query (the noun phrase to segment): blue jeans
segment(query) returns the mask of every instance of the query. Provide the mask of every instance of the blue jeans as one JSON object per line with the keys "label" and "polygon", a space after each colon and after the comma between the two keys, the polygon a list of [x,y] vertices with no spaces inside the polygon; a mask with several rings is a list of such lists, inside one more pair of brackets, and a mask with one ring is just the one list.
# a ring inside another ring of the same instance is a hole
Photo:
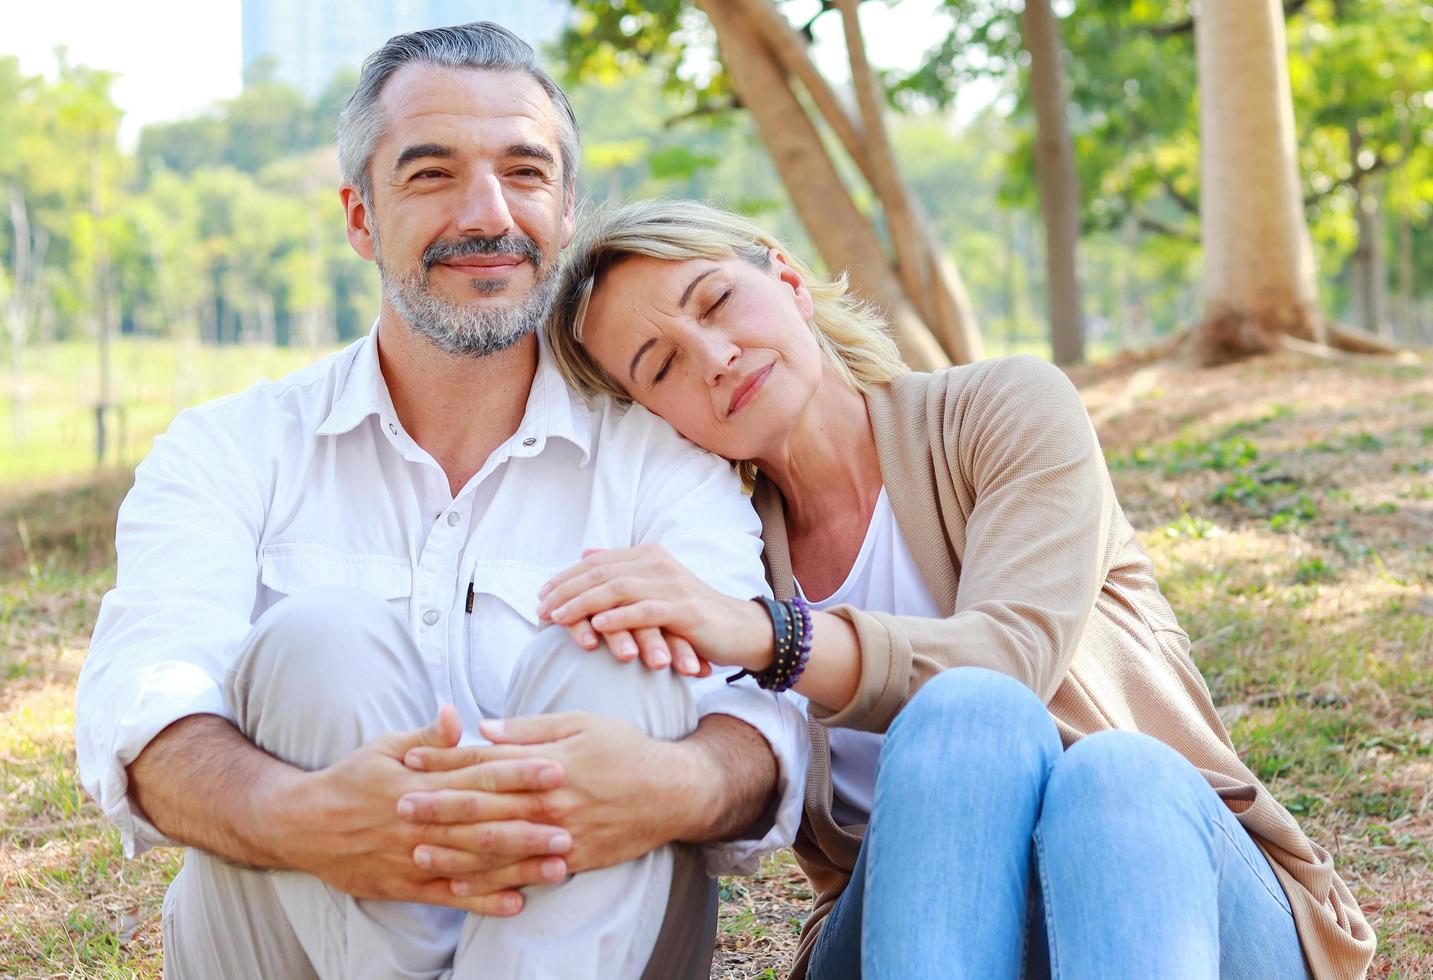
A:
{"label": "blue jeans", "polygon": [[1144,734],[1114,731],[1092,734],[1064,751],[1047,707],[1020,682],[988,670],[962,668],[948,671],[925,685],[892,723],[879,759],[872,819],[852,879],[821,931],[807,970],[810,980],[1051,977],[1057,980],[1196,980],[1308,980],[1309,975],[1287,898],[1263,854],[1192,764],[1171,748]]}

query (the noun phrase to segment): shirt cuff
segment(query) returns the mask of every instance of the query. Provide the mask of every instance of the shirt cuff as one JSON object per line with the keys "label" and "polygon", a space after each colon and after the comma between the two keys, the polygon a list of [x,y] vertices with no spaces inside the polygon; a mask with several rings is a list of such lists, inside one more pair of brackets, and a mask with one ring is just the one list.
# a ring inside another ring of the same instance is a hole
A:
{"label": "shirt cuff", "polygon": [[99,761],[98,786],[87,785],[107,815],[118,827],[125,857],[134,858],[156,846],[180,846],[149,822],[129,796],[127,767],[161,731],[182,718],[198,714],[212,714],[233,722],[220,686],[196,664],[167,664],[146,670],[128,709],[116,713],[116,722],[108,740],[107,758]]}
{"label": "shirt cuff", "polygon": [[695,696],[698,715],[725,714],[751,725],[764,737],[771,749],[777,765],[777,789],[779,800],[772,826],[761,839],[717,841],[702,846],[708,872],[714,876],[725,874],[752,874],[759,870],[761,856],[790,845],[794,840],[802,818],[805,783],[810,753],[810,745],[804,704],[786,694],[776,694],[760,689],[749,677],[728,686],[725,678],[734,671],[723,671],[703,680]]}

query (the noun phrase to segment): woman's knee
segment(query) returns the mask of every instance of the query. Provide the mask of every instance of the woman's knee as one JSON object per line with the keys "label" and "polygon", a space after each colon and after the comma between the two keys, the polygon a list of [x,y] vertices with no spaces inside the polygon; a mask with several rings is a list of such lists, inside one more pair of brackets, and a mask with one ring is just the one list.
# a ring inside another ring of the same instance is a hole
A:
{"label": "woman's knee", "polygon": [[1061,747],[1058,731],[1046,707],[1031,690],[1013,678],[988,669],[967,667],[950,669],[929,680],[902,709],[890,726],[882,753],[882,766],[895,765],[905,756],[923,759],[959,758],[963,765],[974,763],[981,769],[1027,757],[1031,770],[1043,772],[1058,757]]}
{"label": "woman's knee", "polygon": [[1162,808],[1184,807],[1199,802],[1200,794],[1208,794],[1208,787],[1197,769],[1173,748],[1153,737],[1139,732],[1111,730],[1094,733],[1076,742],[1062,755],[1052,771],[1046,793],[1046,809],[1053,811],[1065,806],[1074,806],[1085,812],[1130,813],[1147,817]]}

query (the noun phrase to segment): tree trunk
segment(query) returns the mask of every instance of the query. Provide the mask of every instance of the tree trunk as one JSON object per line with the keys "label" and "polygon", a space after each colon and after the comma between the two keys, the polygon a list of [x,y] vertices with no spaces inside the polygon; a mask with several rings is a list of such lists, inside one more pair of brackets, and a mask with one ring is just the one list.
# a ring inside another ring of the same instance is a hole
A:
{"label": "tree trunk", "polygon": [[1067,94],[1062,66],[1059,27],[1048,0],[1025,0],[1021,23],[1024,44],[1030,55],[1030,89],[1036,117],[1035,168],[1045,232],[1048,307],[1052,348],[1057,365],[1077,364],[1085,359],[1085,333],[1077,269],[1077,253],[1079,238],[1079,191],[1067,114]]}
{"label": "tree trunk", "polygon": [[867,180],[874,183],[864,134],[858,121],[854,119],[809,57],[807,41],[786,19],[770,0],[737,0],[756,30],[787,72],[799,80],[819,112]]}
{"label": "tree trunk", "polygon": [[[1412,176],[1407,167],[1403,167],[1399,178],[1408,192],[1399,216],[1398,283],[1397,321],[1405,343],[1417,344],[1421,338],[1415,322],[1414,291],[1414,250],[1412,224],[1408,198],[1412,197]],[[1401,138],[1405,161],[1412,150],[1411,128],[1406,117],[1401,123]]]}
{"label": "tree trunk", "polygon": [[1312,248],[1304,215],[1297,161],[1283,13],[1279,0],[1203,0],[1196,23],[1202,153],[1201,224],[1204,261],[1204,314],[1192,335],[1196,356],[1207,365],[1273,350],[1283,333],[1324,344],[1327,332],[1318,306]]}
{"label": "tree trunk", "polygon": [[866,142],[866,155],[870,168],[867,176],[884,207],[899,274],[909,297],[952,361],[968,363],[980,357],[980,339],[973,309],[961,279],[929,231],[928,222],[920,212],[902,178],[883,120],[883,93],[867,59],[857,11],[859,0],[836,0],[843,22],[850,66]]}
{"label": "tree trunk", "polygon": [[1388,338],[1387,301],[1387,274],[1383,243],[1384,230],[1381,203],[1382,184],[1378,177],[1361,172],[1362,138],[1356,125],[1349,128],[1350,163],[1355,176],[1351,184],[1355,196],[1354,205],[1357,233],[1356,247],[1350,259],[1352,305],[1359,325],[1365,331]]}
{"label": "tree trunk", "polygon": [[13,241],[11,252],[11,292],[3,311],[3,321],[9,336],[10,358],[11,416],[12,432],[16,445],[24,445],[28,439],[28,419],[29,389],[24,377],[25,352],[35,323],[42,293],[44,261],[48,245],[48,235],[43,228],[32,228],[23,194],[18,186],[10,185],[8,189],[9,215]]}
{"label": "tree trunk", "polygon": [[851,199],[803,106],[794,94],[784,70],[756,32],[755,22],[724,0],[696,0],[716,31],[724,65],[744,106],[748,109],[787,189],[796,210],[832,275],[846,270],[854,290],[883,309],[893,323],[895,340],[907,362],[916,370],[930,370],[949,362],[906,295],[888,262],[875,231]]}
{"label": "tree trunk", "polygon": [[1381,182],[1374,178],[1370,178],[1357,185],[1357,223],[1359,239],[1356,256],[1362,268],[1362,292],[1359,298],[1359,322],[1364,330],[1391,339],[1387,314],[1387,272],[1383,246],[1384,224],[1380,200]]}

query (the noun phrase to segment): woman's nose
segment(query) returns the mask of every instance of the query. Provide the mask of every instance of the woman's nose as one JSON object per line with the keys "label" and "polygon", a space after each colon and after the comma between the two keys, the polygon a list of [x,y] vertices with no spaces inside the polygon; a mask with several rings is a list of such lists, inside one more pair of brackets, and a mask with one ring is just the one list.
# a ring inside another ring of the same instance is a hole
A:
{"label": "woman's nose", "polygon": [[706,382],[713,387],[719,385],[730,370],[740,355],[740,349],[724,337],[710,336],[704,339],[704,353]]}

